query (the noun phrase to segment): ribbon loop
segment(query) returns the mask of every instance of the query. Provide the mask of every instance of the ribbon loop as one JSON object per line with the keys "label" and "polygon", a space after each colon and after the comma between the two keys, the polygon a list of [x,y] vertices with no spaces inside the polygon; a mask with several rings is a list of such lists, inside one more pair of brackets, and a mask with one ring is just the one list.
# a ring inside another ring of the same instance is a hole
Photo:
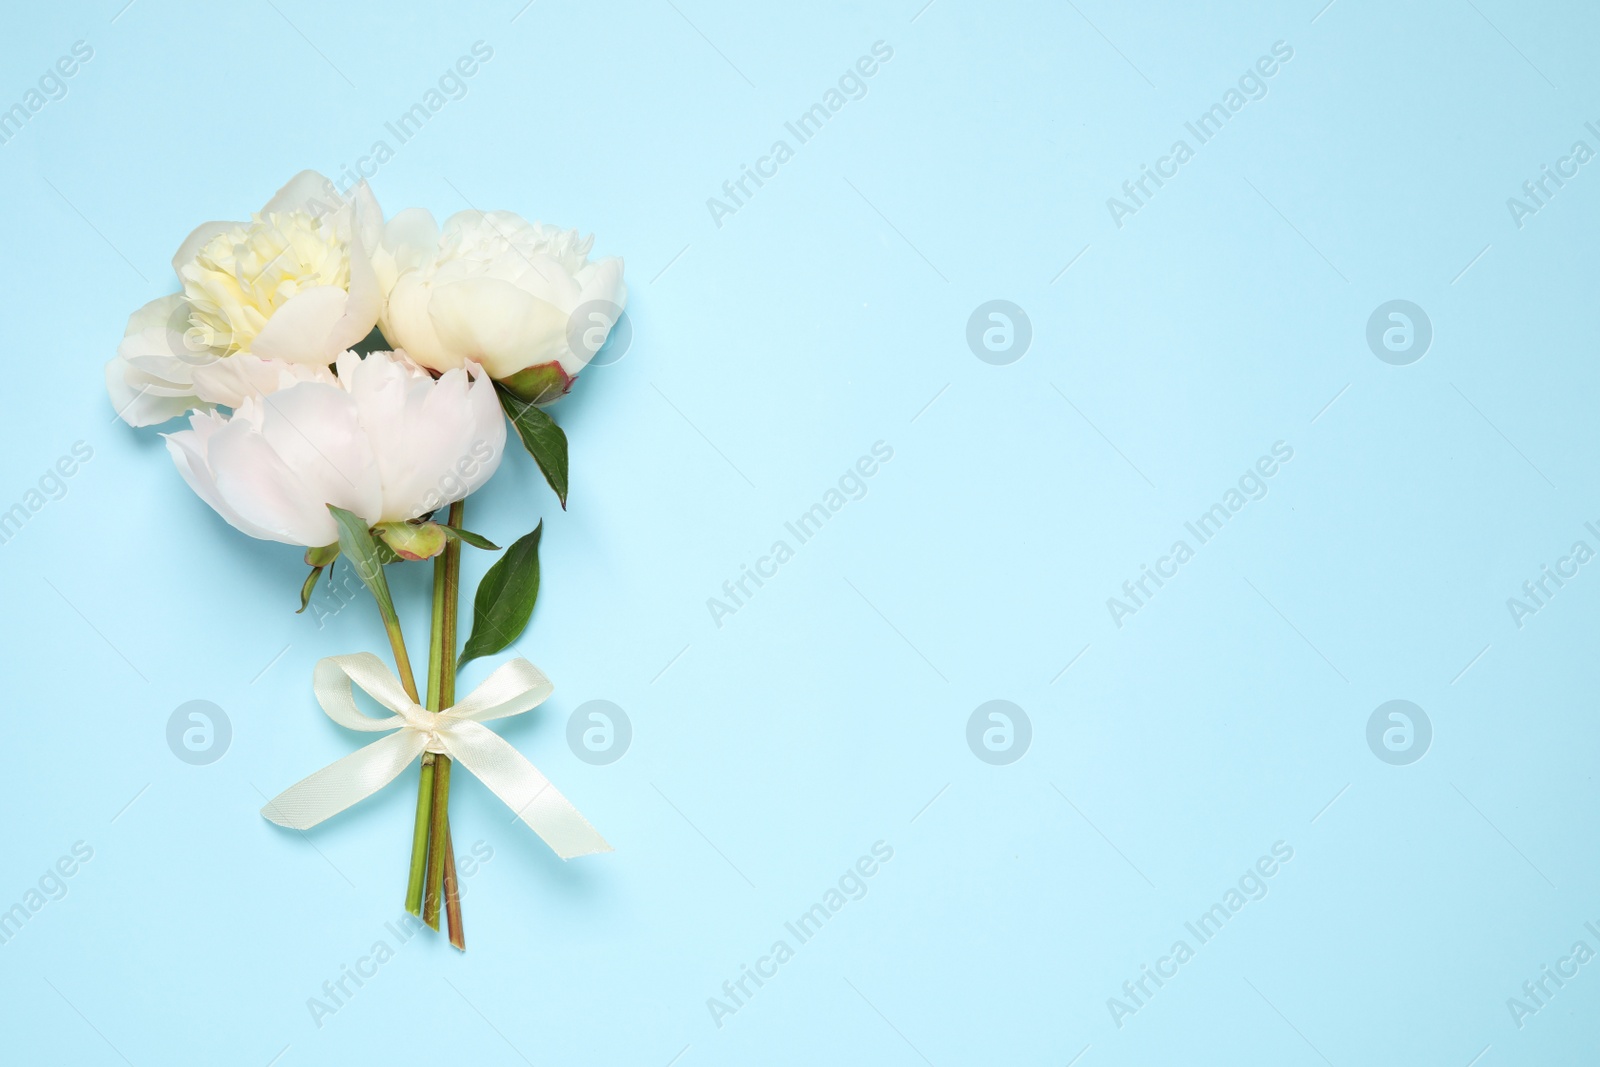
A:
{"label": "ribbon loop", "polygon": [[[347,728],[365,732],[400,731],[363,747],[293,785],[265,804],[260,813],[271,822],[298,830],[306,830],[384,788],[424,751],[446,754],[477,777],[562,858],[613,851],[610,845],[519,751],[481,723],[526,713],[554,692],[551,683],[535,666],[520,657],[504,664],[463,700],[439,713],[417,706],[382,660],[369,652],[324,658],[314,668],[314,692],[328,718]],[[395,714],[382,719],[364,714],[354,701],[354,688],[359,688]]]}

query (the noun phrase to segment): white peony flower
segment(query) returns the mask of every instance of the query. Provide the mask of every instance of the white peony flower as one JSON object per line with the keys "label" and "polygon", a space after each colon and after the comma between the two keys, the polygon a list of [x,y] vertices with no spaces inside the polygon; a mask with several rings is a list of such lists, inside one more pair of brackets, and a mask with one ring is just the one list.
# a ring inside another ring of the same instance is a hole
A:
{"label": "white peony flower", "polygon": [[163,422],[193,407],[239,406],[246,397],[287,387],[301,381],[333,382],[329,367],[341,353],[365,338],[376,324],[381,298],[369,255],[382,232],[382,213],[364,182],[347,199],[321,174],[306,170],[290,181],[248,222],[208,222],[199,227],[185,240],[172,261],[183,291],[155,300],[133,314],[116,357],[107,366],[107,387],[118,413],[133,426]]}
{"label": "white peony flower", "polygon": [[372,262],[385,299],[379,322],[385,337],[423,365],[443,372],[473,360],[528,402],[545,403],[565,394],[577,374],[598,351],[626,304],[623,259],[587,260],[594,239],[525,220],[511,212],[464,211],[450,217],[441,231],[428,211],[411,208],[388,222]]}
{"label": "white peony flower", "polygon": [[249,536],[308,547],[326,546],[338,541],[337,527],[326,505],[338,505],[373,524],[417,520],[483,486],[499,465],[507,431],[491,380],[476,366],[449,371],[436,380],[400,352],[374,352],[363,358],[347,351],[338,358],[336,380],[299,382],[265,395],[245,397],[231,415],[202,410],[191,415],[190,429],[165,435],[171,456],[187,483],[229,523]]}

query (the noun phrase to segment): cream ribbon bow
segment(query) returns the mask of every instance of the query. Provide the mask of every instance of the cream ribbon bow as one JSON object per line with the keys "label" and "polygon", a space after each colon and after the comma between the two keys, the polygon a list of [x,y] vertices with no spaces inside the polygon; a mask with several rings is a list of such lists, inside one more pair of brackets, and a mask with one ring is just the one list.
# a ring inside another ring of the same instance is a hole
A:
{"label": "cream ribbon bow", "polygon": [[[383,788],[425,751],[447,755],[476,776],[563,859],[613,850],[572,804],[514,747],[481,723],[528,712],[554,692],[552,684],[536,667],[520,657],[504,664],[462,701],[441,712],[431,712],[414,703],[385,663],[370,652],[324,658],[314,668],[314,689],[318,702],[331,720],[349,729],[367,732],[398,730],[317,771],[274,797],[260,811],[270,822],[305,831]],[[358,687],[396,715],[380,719],[363,714],[356,705],[352,686]]]}

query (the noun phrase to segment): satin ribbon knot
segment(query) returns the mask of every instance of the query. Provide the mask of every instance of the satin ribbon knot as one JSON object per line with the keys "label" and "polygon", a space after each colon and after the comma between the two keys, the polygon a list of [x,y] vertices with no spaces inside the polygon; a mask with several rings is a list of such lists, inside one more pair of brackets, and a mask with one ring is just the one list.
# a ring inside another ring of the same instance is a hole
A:
{"label": "satin ribbon knot", "polygon": [[405,720],[408,727],[422,733],[426,743],[424,751],[436,754],[442,754],[446,752],[438,732],[443,721],[442,713],[433,712],[415,703],[411,703],[406,707],[398,712]]}
{"label": "satin ribbon knot", "polygon": [[[478,778],[562,858],[612,851],[611,846],[524,756],[482,723],[525,713],[546,699],[554,688],[539,670],[520,657],[503,664],[469,695],[444,711],[434,712],[416,705],[384,662],[370,652],[324,658],[314,669],[314,690],[322,710],[339,725],[362,732],[396,731],[330,764],[280,793],[261,809],[261,815],[278,825],[306,830],[382,789],[424,752],[447,755]],[[357,707],[353,693],[356,686],[394,714],[383,719],[366,715]]]}

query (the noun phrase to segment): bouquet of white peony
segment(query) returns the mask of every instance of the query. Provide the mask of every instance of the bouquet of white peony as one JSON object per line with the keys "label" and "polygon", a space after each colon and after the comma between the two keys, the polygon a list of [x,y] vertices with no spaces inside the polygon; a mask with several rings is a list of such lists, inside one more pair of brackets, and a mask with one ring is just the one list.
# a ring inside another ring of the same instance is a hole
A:
{"label": "bouquet of white peony", "polygon": [[[543,407],[565,394],[619,321],[627,298],[621,258],[588,261],[592,238],[527,221],[510,212],[460,212],[439,226],[427,210],[410,209],[386,221],[365,182],[343,196],[328,179],[311,171],[300,173],[247,222],[205,222],[185,239],[172,261],[182,289],[135,312],[107,373],[107,389],[120,416],[134,427],[159,424],[187,413],[190,427],[164,435],[182,479],[229,524],[252,537],[302,546],[310,569],[300,592],[303,612],[320,575],[343,563],[353,568],[377,602],[393,652],[395,671],[369,653],[330,657],[317,664],[313,688],[324,711],[343,726],[385,736],[290,787],[261,809],[268,820],[307,829],[384,787],[414,763],[420,770],[406,906],[435,929],[446,914],[451,944],[465,948],[447,812],[452,760],[477,775],[563,858],[611,850],[609,845],[529,761],[482,723],[528,711],[551,693],[549,680],[523,659],[510,660],[463,700],[454,697],[458,664],[508,648],[527,625],[538,593],[540,526],[511,543],[476,592],[471,633],[457,651],[461,546],[500,551],[464,525],[466,499],[491,479],[503,457],[508,419],[565,508],[568,484],[567,437]],[[433,559],[431,635],[425,695],[417,685],[383,567]],[[394,713],[385,719],[365,715],[354,702],[357,687]]]}

